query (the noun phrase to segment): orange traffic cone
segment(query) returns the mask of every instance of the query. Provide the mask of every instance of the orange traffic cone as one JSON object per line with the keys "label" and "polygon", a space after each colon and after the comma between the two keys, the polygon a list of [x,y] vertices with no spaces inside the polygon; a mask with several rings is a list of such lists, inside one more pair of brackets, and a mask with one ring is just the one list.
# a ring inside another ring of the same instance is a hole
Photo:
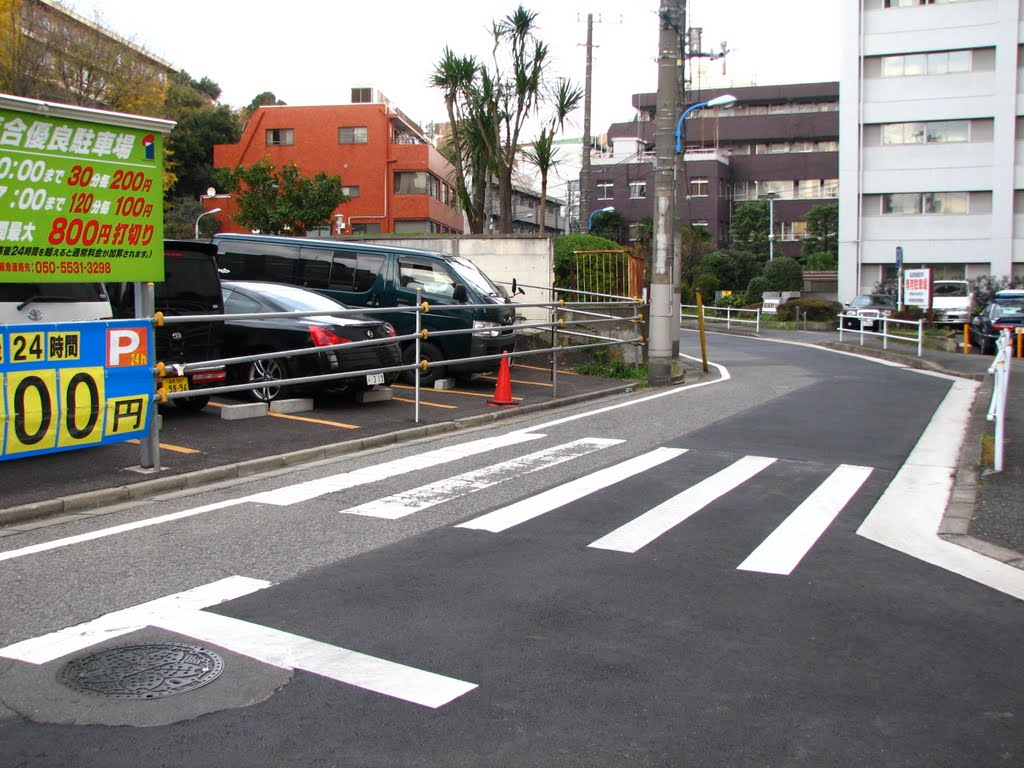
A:
{"label": "orange traffic cone", "polygon": [[494,398],[488,401],[488,405],[497,406],[516,406],[519,404],[513,401],[511,391],[511,378],[509,361],[506,354],[502,359],[500,365]]}

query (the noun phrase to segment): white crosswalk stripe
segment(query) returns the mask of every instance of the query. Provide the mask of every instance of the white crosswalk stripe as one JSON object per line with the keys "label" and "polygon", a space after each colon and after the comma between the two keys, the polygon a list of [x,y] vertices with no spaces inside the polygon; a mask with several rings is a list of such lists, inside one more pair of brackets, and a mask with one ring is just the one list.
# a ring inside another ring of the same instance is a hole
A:
{"label": "white crosswalk stripe", "polygon": [[859,466],[841,465],[756,549],[738,566],[739,570],[788,575],[792,572],[871,474],[872,468]]}
{"label": "white crosswalk stripe", "polygon": [[401,493],[379,499],[344,510],[343,513],[389,519],[397,519],[471,493],[523,475],[538,471],[623,442],[617,439],[593,438],[584,438],[493,465],[485,468],[442,480]]}
{"label": "white crosswalk stripe", "polygon": [[622,481],[685,453],[685,449],[660,448],[650,452],[575,480],[461,524],[455,527],[489,531],[497,533],[520,524]]}
{"label": "white crosswalk stripe", "polygon": [[747,456],[691,487],[589,545],[594,548],[634,553],[698,512],[716,499],[745,482],[775,462],[776,458]]}

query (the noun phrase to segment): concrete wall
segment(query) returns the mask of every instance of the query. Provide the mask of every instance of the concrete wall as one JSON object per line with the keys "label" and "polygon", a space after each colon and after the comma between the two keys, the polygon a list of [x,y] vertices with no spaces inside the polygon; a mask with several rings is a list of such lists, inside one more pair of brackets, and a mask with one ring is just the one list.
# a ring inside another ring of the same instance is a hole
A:
{"label": "concrete wall", "polygon": [[[509,292],[514,277],[527,293],[516,298],[517,303],[549,302],[554,273],[553,239],[549,236],[499,236],[423,237],[389,237],[378,240],[364,239],[363,242],[372,242],[462,256],[473,262],[494,281],[504,285]],[[542,322],[550,319],[549,309],[524,307],[520,313],[527,322]]]}

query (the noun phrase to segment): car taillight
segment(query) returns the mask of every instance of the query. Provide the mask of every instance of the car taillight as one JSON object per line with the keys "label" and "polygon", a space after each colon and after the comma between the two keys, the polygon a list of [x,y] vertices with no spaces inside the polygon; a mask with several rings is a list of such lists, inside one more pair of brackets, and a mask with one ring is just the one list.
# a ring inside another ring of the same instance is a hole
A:
{"label": "car taillight", "polygon": [[308,326],[311,338],[315,346],[327,346],[352,342],[351,339],[342,337],[321,326],[313,325]]}
{"label": "car taillight", "polygon": [[992,330],[996,331],[1000,331],[1007,330],[1011,332],[1015,332],[1019,326],[1014,325],[1000,324],[997,323],[992,325]]}
{"label": "car taillight", "polygon": [[396,330],[390,323],[383,323],[383,327],[388,337],[394,337],[397,335]]}

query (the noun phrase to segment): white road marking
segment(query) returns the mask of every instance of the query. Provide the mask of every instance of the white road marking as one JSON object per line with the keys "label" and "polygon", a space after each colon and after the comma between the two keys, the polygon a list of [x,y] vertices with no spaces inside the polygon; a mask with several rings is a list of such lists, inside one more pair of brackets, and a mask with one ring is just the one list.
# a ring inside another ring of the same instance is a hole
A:
{"label": "white road marking", "polygon": [[89,541],[178,520],[239,504],[246,500],[244,498],[227,500],[147,519],[42,543],[0,553],[0,561],[9,560]]}
{"label": "white road marking", "polygon": [[366,468],[238,498],[226,500],[147,519],[46,542],[0,553],[0,561],[10,560],[170,522],[250,502],[284,506],[301,502],[329,493],[453,461],[472,455],[543,438],[544,434],[518,432],[491,438],[487,438],[444,448]]}
{"label": "white road marking", "polygon": [[740,570],[786,575],[792,572],[871,474],[873,468],[849,465],[841,465],[767,538],[736,568]]}
{"label": "white road marking", "polygon": [[460,524],[455,527],[500,532],[532,519],[661,464],[686,452],[686,449],[660,448],[596,472]]}
{"label": "white road marking", "polygon": [[0,649],[0,656],[38,665],[46,663],[105,641],[149,626],[160,617],[186,611],[195,611],[246,595],[271,586],[270,582],[239,576],[233,576],[215,582],[107,614],[96,619],[45,635],[16,643]]}
{"label": "white road marking", "polygon": [[467,442],[366,467],[361,469],[304,482],[249,496],[246,500],[273,505],[287,506],[299,503],[330,493],[386,479],[480,454],[489,452],[545,437],[535,431],[528,433],[523,431]]}
{"label": "white road marking", "polygon": [[397,519],[476,491],[481,490],[522,475],[538,471],[623,442],[617,439],[584,438],[493,465],[485,468],[448,478],[404,492],[375,500],[342,511],[343,513],[389,519]]}
{"label": "white road marking", "polygon": [[967,423],[979,383],[957,378],[939,407],[912,452],[858,530],[859,535],[1017,598],[1024,601],[1024,571],[938,537],[937,532],[950,496],[961,446],[967,431]]}
{"label": "white road marking", "polygon": [[687,519],[721,496],[735,488],[775,462],[776,458],[747,456],[691,487],[589,545],[594,548],[634,553]]}
{"label": "white road marking", "polygon": [[437,708],[479,686],[469,683],[241,620],[201,611],[192,611],[164,617],[155,626],[200,640],[280,668],[302,670],[344,683],[427,707]]}
{"label": "white road marking", "polygon": [[199,610],[273,586],[270,582],[238,576],[228,578],[111,613],[88,622],[0,648],[0,656],[36,665],[48,663],[111,639],[148,627],[154,627],[190,637],[280,668],[304,670],[324,677],[431,708],[437,708],[477,687],[472,684],[252,623]]}

